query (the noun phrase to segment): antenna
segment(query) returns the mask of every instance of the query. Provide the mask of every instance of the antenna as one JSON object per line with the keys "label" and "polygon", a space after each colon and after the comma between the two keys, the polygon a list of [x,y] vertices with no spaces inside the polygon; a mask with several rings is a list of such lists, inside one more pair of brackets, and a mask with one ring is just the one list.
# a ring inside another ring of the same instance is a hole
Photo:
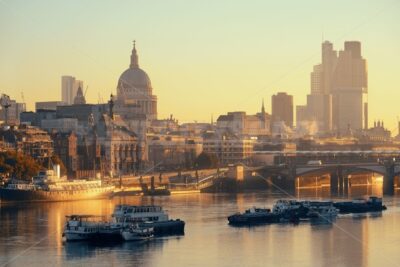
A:
{"label": "antenna", "polygon": [[84,97],[86,97],[86,94],[88,89],[88,85],[87,85],[84,93]]}
{"label": "antenna", "polygon": [[21,96],[23,103],[26,103],[25,100],[23,91],[21,91]]}

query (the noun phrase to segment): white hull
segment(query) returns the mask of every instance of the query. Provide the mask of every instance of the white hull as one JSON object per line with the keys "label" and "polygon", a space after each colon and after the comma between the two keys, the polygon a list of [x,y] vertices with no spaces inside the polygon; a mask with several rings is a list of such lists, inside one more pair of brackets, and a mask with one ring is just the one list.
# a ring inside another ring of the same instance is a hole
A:
{"label": "white hull", "polygon": [[143,241],[151,239],[154,236],[152,235],[145,236],[139,235],[137,233],[133,233],[128,231],[123,231],[121,234],[123,239],[126,241]]}
{"label": "white hull", "polygon": [[41,201],[71,201],[75,200],[98,199],[106,198],[110,197],[114,188],[113,186],[98,187],[100,188],[77,190],[56,190],[52,191],[38,190],[22,190],[14,189],[0,188],[0,197],[1,201],[7,202],[26,201],[24,202]]}

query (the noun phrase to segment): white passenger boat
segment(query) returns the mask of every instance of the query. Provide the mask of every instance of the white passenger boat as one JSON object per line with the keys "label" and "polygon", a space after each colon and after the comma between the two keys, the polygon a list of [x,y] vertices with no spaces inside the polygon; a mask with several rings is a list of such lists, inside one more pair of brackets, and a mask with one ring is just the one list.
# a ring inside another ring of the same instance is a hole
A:
{"label": "white passenger boat", "polygon": [[168,213],[167,215],[161,206],[144,206],[122,205],[116,205],[116,206],[112,215],[117,223],[136,223],[141,222],[164,221],[169,221]]}
{"label": "white passenger boat", "polygon": [[61,176],[60,171],[60,165],[54,165],[52,170],[48,170],[40,171],[38,175],[32,178],[33,179],[29,183],[15,180],[10,181],[6,186],[0,187],[0,198],[2,202],[7,202],[24,201],[28,202],[37,201],[65,201],[89,199],[97,199],[106,198],[110,196],[114,190],[114,186],[105,184],[99,179],[93,179],[83,180],[79,179],[71,180]]}
{"label": "white passenger boat", "polygon": [[144,206],[122,205],[117,205],[114,210],[112,216],[114,219],[112,223],[117,224],[121,224],[125,227],[134,224],[138,224],[142,227],[153,227],[156,236],[165,235],[171,235],[175,234],[180,235],[184,234],[184,230],[185,222],[179,219],[174,220],[170,219],[167,213],[163,210],[161,206]]}

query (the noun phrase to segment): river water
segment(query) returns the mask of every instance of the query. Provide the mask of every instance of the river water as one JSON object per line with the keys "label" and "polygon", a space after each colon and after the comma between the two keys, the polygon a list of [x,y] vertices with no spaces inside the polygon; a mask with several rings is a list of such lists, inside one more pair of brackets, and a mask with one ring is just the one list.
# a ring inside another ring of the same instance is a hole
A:
{"label": "river water", "polygon": [[[303,223],[298,225],[282,224],[240,228],[232,227],[227,224],[227,216],[252,206],[269,207],[279,198],[289,198],[285,194],[269,191],[267,192],[236,194],[186,194],[161,197],[120,197],[109,200],[99,200],[47,203],[1,204],[0,209],[0,266],[175,266],[347,266],[400,266],[400,197],[385,197],[384,201],[389,209],[381,213],[355,216],[351,215],[340,215],[332,225]],[[81,214],[110,215],[115,205],[121,203],[140,205],[149,204],[162,205],[172,218],[180,218],[186,222],[185,235],[178,237],[168,237],[143,243],[125,243],[114,245],[98,245],[83,243],[63,243],[62,234],[65,215],[72,214]],[[311,199],[331,198],[328,189],[297,191],[296,197]],[[367,194],[380,195],[381,187],[357,187],[351,190],[351,197]]]}

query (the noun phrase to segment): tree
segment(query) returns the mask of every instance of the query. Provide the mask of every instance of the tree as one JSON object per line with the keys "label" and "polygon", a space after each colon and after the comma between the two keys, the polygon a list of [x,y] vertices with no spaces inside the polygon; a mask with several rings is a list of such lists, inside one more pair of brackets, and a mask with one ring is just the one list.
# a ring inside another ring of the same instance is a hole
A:
{"label": "tree", "polygon": [[196,166],[201,169],[212,168],[216,168],[218,165],[218,159],[215,154],[210,154],[203,152],[196,158],[195,162],[195,166]]}
{"label": "tree", "polygon": [[19,153],[12,151],[8,151],[6,152],[0,152],[0,173],[19,179],[30,180],[33,176],[37,174],[42,167],[30,156]]}

